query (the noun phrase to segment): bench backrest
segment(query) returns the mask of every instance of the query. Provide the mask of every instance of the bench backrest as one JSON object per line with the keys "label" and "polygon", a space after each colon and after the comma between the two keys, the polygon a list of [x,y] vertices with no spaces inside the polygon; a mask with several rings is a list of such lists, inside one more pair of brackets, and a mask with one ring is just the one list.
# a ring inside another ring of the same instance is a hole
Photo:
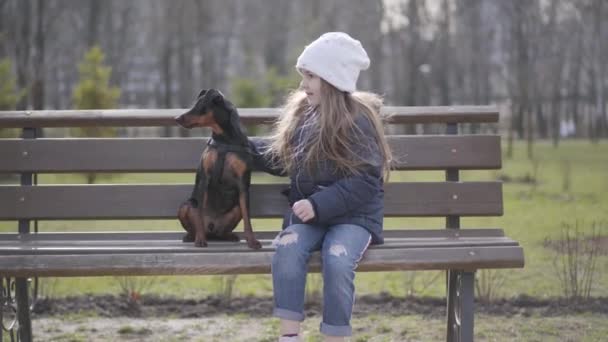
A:
{"label": "bench backrest", "polygon": [[[194,172],[207,138],[112,138],[104,139],[82,138],[43,139],[26,138],[36,127],[129,126],[174,126],[173,117],[182,110],[137,110],[0,112],[0,128],[13,127],[25,128],[26,139],[0,139],[0,173],[22,173],[22,185],[0,185],[0,220],[111,219],[145,219],[176,218],[176,208],[191,192],[192,184],[172,184],[50,185],[30,186],[32,173],[129,172]],[[446,170],[446,180],[430,182],[406,182],[394,177],[385,186],[385,216],[448,216],[448,226],[458,229],[458,216],[502,216],[502,184],[496,181],[458,182],[458,170],[487,169],[501,169],[501,148],[499,135],[456,135],[458,123],[498,122],[498,110],[489,106],[467,107],[386,107],[382,110],[394,114],[391,120],[395,123],[442,123],[446,125],[446,135],[390,135],[389,140],[395,158],[394,169],[399,170]],[[252,216],[262,218],[281,217],[287,204],[280,192],[284,184],[254,184],[252,191]],[[271,123],[277,116],[277,109],[241,109],[240,114],[244,124]]]}

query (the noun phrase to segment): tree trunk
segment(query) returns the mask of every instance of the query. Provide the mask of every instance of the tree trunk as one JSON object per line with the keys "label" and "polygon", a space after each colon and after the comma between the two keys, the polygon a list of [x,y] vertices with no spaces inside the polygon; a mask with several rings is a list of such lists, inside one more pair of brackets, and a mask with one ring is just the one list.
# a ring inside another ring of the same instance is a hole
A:
{"label": "tree trunk", "polygon": [[440,69],[438,72],[438,85],[440,92],[440,104],[446,106],[452,103],[450,88],[450,75],[451,65],[450,61],[452,56],[451,49],[451,35],[450,31],[451,25],[451,11],[450,0],[443,0],[442,5],[443,17],[440,26],[440,33],[441,37],[440,42],[440,54],[439,59]]}
{"label": "tree trunk", "polygon": [[7,33],[5,30],[5,26],[10,26],[6,24],[6,20],[8,20],[7,16],[8,11],[5,9],[8,7],[7,0],[0,0],[0,59],[6,58],[8,54],[7,41],[5,37]]}
{"label": "tree trunk", "polygon": [[34,80],[32,88],[32,102],[34,110],[40,110],[44,109],[45,95],[44,91],[45,89],[45,76],[46,72],[45,63],[45,29],[44,25],[46,1],[42,0],[37,0],[36,27],[35,44],[36,48],[34,58]]}
{"label": "tree trunk", "polygon": [[513,143],[515,131],[516,115],[516,111],[517,111],[515,107],[519,104],[513,103],[511,106],[511,111],[510,122],[508,132],[508,141],[507,139],[508,144],[507,148],[506,157],[508,159],[512,159],[513,157]]}
{"label": "tree trunk", "polygon": [[[410,106],[414,106],[418,105],[418,98],[420,79],[420,60],[419,55],[421,47],[421,24],[419,8],[425,6],[425,0],[421,1],[410,1],[408,4],[408,9],[407,16],[409,20],[409,24],[406,31],[407,38],[406,47],[405,45],[408,67],[407,88],[407,92],[405,95],[406,101],[406,105]],[[406,125],[406,134],[416,134],[416,125]]]}
{"label": "tree trunk", "polygon": [[568,78],[570,81],[570,89],[569,93],[570,103],[570,115],[575,124],[575,136],[580,137],[580,131],[579,127],[580,123],[580,117],[579,113],[580,107],[580,86],[582,70],[582,56],[584,47],[582,43],[583,41],[581,31],[583,27],[580,27],[575,37],[576,45],[574,61],[574,65],[570,70],[570,74]]}
{"label": "tree trunk", "polygon": [[269,2],[273,9],[273,14],[272,25],[267,25],[266,28],[265,46],[264,53],[265,65],[268,67],[275,67],[280,75],[287,74],[286,56],[286,52],[288,32],[288,24],[290,21],[290,2],[282,0],[273,0]]}
{"label": "tree trunk", "polygon": [[552,134],[552,141],[554,147],[558,147],[560,139],[560,133],[561,116],[562,118],[561,111],[561,96],[554,92],[552,102],[550,108],[551,112]]}
{"label": "tree trunk", "polygon": [[[172,108],[172,94],[173,80],[172,76],[171,65],[172,57],[173,53],[171,45],[171,40],[168,35],[165,40],[164,45],[162,50],[161,67],[161,74],[163,86],[162,99],[162,104],[163,108]],[[165,125],[164,130],[165,136],[171,136],[171,127]]]}
{"label": "tree trunk", "polygon": [[89,8],[87,40],[87,47],[90,48],[99,43],[99,29],[98,20],[101,14],[100,12],[101,8],[101,1],[97,0],[89,0]]}
{"label": "tree trunk", "polygon": [[527,155],[528,159],[532,160],[534,156],[533,155],[534,132],[533,118],[531,105],[530,107],[528,104],[526,112],[527,124],[526,122],[527,128],[527,137],[526,135],[527,143]]}
{"label": "tree trunk", "polygon": [[17,33],[18,39],[15,47],[15,51],[17,75],[17,83],[19,90],[26,90],[27,92],[25,96],[17,103],[17,110],[25,110],[28,108],[30,91],[29,87],[30,77],[29,73],[30,61],[31,15],[31,5],[30,1],[19,1],[18,3],[20,16],[24,20],[17,20],[17,25],[18,29]]}
{"label": "tree trunk", "polygon": [[595,0],[593,9],[595,26],[594,31],[595,38],[594,40],[595,58],[594,62],[595,88],[596,95],[595,102],[595,113],[593,121],[595,141],[598,141],[602,134],[605,122],[605,96],[604,92],[605,74],[604,68],[605,64],[602,60],[602,54],[606,44],[597,44],[602,41],[603,21],[603,16],[602,16],[604,0]]}
{"label": "tree trunk", "polygon": [[[408,85],[406,96],[406,105],[411,106],[415,106],[417,103],[417,98],[419,79],[419,60],[418,56],[420,47],[420,24],[419,9],[418,7],[419,1],[410,1],[408,4],[408,10],[407,15],[409,22],[406,33],[408,39],[405,47],[407,51],[408,75],[407,81]],[[420,3],[421,7],[424,3]]]}

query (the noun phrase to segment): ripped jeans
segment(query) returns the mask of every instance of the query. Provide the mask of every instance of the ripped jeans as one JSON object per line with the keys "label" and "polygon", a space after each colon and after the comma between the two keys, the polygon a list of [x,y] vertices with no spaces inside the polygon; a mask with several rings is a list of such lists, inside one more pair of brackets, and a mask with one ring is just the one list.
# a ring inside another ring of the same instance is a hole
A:
{"label": "ripped jeans", "polygon": [[354,301],[354,286],[355,268],[371,241],[371,234],[365,229],[357,225],[343,224],[332,226],[328,228],[307,224],[296,224],[288,227],[280,233],[275,242],[277,248],[272,261],[272,269],[274,300],[274,306],[273,315],[279,318],[296,321],[304,321],[304,312],[305,285],[307,272],[307,264],[312,251],[321,250],[323,283],[323,318],[319,329],[323,334],[333,336],[352,336],[352,329],[350,323]]}

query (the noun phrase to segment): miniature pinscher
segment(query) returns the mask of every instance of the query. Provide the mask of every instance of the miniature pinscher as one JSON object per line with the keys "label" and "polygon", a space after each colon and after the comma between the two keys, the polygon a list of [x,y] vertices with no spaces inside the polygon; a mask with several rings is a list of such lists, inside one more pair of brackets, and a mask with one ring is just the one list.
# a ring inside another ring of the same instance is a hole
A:
{"label": "miniature pinscher", "polygon": [[189,129],[195,127],[210,127],[213,134],[203,152],[196,173],[194,188],[191,197],[179,206],[178,219],[187,233],[183,238],[183,242],[193,242],[196,247],[206,247],[208,239],[239,241],[239,236],[233,232],[240,220],[244,220],[244,236],[250,249],[260,249],[262,244],[254,237],[249,212],[249,195],[252,159],[248,138],[242,130],[237,108],[216,89],[204,90],[200,92],[194,105],[189,111],[175,118],[178,124]]}

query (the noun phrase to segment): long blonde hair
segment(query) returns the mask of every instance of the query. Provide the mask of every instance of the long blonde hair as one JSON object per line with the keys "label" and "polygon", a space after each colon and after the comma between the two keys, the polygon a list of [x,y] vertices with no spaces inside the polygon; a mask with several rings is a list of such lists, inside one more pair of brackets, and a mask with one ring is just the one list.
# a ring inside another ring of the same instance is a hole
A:
{"label": "long blonde hair", "polygon": [[[380,114],[380,109],[382,105],[382,98],[376,94],[365,92],[346,93],[339,90],[321,79],[321,101],[316,109],[318,116],[316,127],[312,129],[308,139],[304,142],[299,142],[306,144],[302,150],[304,151],[303,166],[308,170],[314,170],[314,165],[323,161],[332,162],[336,172],[343,176],[360,174],[363,166],[370,162],[363,159],[353,149],[363,142],[353,140],[366,138],[354,122],[357,115],[364,115],[371,125],[381,158],[384,177],[388,180],[392,155],[383,130],[383,119]],[[296,129],[307,112],[311,110],[304,91],[296,90],[288,96],[281,115],[274,128],[274,133],[271,137],[271,142],[266,152],[274,163],[290,173],[295,171],[294,155],[297,147],[293,145]]]}

